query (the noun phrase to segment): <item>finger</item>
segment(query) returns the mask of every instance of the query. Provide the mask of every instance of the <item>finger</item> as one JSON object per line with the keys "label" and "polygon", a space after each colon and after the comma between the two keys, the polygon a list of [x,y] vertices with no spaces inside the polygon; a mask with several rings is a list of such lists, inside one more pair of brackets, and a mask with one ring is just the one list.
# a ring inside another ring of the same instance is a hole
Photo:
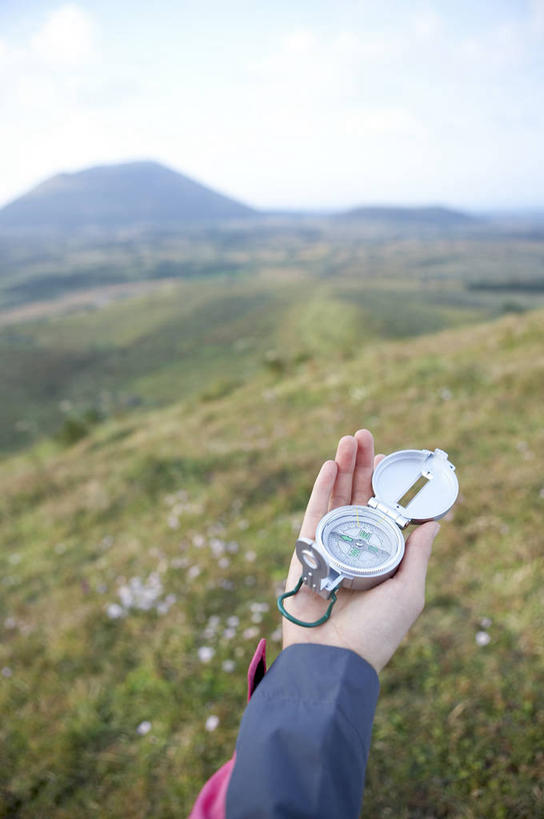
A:
{"label": "finger", "polygon": [[315,481],[314,485],[306,510],[300,533],[300,537],[314,538],[317,525],[321,518],[327,513],[329,500],[336,479],[338,468],[335,461],[327,460],[322,466]]}
{"label": "finger", "polygon": [[353,436],[344,436],[339,441],[335,458],[335,461],[338,467],[338,471],[329,505],[329,509],[333,509],[341,506],[350,504],[352,490],[353,472],[355,465],[357,450],[357,442]]}
{"label": "finger", "polygon": [[374,444],[373,437],[368,430],[362,429],[355,432],[355,438],[357,445],[356,461],[353,476],[353,481],[351,503],[354,504],[366,505],[369,499],[373,494],[371,481],[374,465]]}
{"label": "finger", "polygon": [[374,456],[374,468],[375,470],[377,466],[385,457],[385,455],[381,453]]}
{"label": "finger", "polygon": [[395,582],[401,585],[403,590],[414,603],[422,609],[424,600],[426,574],[429,560],[431,555],[433,542],[440,528],[438,523],[431,521],[416,528],[409,537],[406,543],[406,551],[400,566],[394,578]]}

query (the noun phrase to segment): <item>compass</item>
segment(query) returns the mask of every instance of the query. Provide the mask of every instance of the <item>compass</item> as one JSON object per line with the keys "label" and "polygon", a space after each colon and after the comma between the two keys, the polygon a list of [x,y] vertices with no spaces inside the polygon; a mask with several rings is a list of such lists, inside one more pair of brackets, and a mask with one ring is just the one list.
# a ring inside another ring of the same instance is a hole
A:
{"label": "compass", "polygon": [[[385,457],[375,469],[372,479],[373,496],[366,505],[349,505],[333,509],[321,519],[317,527],[315,539],[299,538],[296,543],[296,554],[302,566],[302,574],[295,589],[278,597],[278,607],[283,616],[299,625],[310,627],[320,625],[328,619],[336,598],[336,592],[340,587],[358,590],[367,590],[383,582],[394,574],[403,558],[405,547],[403,531],[410,523],[417,524],[442,518],[452,507],[458,495],[459,488],[454,466],[448,459],[447,453],[439,449],[432,450],[399,450]],[[323,598],[332,600],[323,618],[311,623],[299,620],[288,613],[283,604],[284,599],[297,593],[303,583]]]}

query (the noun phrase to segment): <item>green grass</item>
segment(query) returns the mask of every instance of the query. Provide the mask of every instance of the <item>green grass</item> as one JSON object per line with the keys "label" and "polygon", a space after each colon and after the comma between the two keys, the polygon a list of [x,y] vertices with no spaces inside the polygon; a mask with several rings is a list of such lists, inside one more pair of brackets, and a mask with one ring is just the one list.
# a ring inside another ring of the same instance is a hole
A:
{"label": "green grass", "polygon": [[[523,267],[523,282],[541,282],[544,244],[517,239],[493,238],[368,241],[354,233],[341,234],[322,226],[316,235],[299,230],[234,231],[157,239],[154,245],[119,243],[102,247],[66,247],[59,259],[27,262],[26,275],[46,281],[50,265],[60,267],[66,274],[90,263],[109,264],[112,276],[133,282],[153,278],[155,266],[165,260],[213,265],[214,274],[156,282],[156,289],[135,295],[105,288],[100,297],[114,300],[102,306],[98,295],[87,298],[99,308],[71,302],[69,294],[40,308],[40,317],[12,319],[19,313],[0,315],[0,375],[4,396],[0,406],[0,451],[14,451],[56,432],[66,439],[90,412],[103,417],[165,406],[183,398],[200,399],[250,382],[262,368],[290,373],[304,360],[332,357],[335,361],[348,359],[379,338],[409,338],[525,310],[544,304],[544,294],[538,290],[496,288],[496,281],[513,281]],[[4,285],[19,270],[15,261],[13,271],[6,271]],[[89,273],[88,286],[100,283]],[[489,286],[473,288],[474,282],[488,282]]]}
{"label": "green grass", "polygon": [[[245,698],[245,670],[259,636],[269,637],[269,660],[278,652],[276,600],[313,478],[322,460],[332,455],[339,436],[365,425],[374,430],[378,451],[440,446],[457,466],[462,495],[436,542],[429,572],[426,610],[382,677],[365,793],[365,816],[424,817],[537,816],[542,813],[544,632],[541,607],[544,436],[541,399],[544,389],[543,312],[506,316],[499,321],[400,340],[381,338],[379,329],[358,326],[367,302],[346,299],[327,281],[302,302],[295,284],[270,301],[255,285],[242,311],[219,290],[214,304],[229,317],[209,346],[210,361],[245,333],[257,343],[258,329],[269,319],[262,346],[250,355],[242,349],[232,372],[204,368],[203,382],[176,403],[91,425],[83,437],[70,447],[50,439],[4,461],[0,485],[0,669],[0,749],[0,808],[7,817],[185,816],[205,779],[232,753]],[[120,602],[119,589],[136,576],[146,585],[155,572],[163,588],[151,608],[110,620],[106,607]],[[151,308],[141,334],[149,340],[157,332],[157,360],[179,337],[162,333]],[[133,325],[124,329],[124,344],[131,350],[137,334]],[[198,651],[204,645],[216,651],[208,663],[200,661]],[[210,713],[221,720],[215,733],[204,730]],[[163,614],[155,606],[170,595],[176,598]],[[228,639],[224,633],[233,615],[241,620]],[[487,630],[490,644],[478,647],[475,635]],[[119,316],[130,315],[128,304],[109,307]],[[135,730],[146,719],[153,725],[144,737]],[[64,331],[76,340],[78,326],[67,324]],[[336,321],[326,328],[327,302]],[[148,379],[153,380],[153,357],[149,351]],[[235,663],[232,673],[222,669],[226,659]],[[300,306],[300,333],[292,320]],[[101,340],[107,347],[108,320]]]}

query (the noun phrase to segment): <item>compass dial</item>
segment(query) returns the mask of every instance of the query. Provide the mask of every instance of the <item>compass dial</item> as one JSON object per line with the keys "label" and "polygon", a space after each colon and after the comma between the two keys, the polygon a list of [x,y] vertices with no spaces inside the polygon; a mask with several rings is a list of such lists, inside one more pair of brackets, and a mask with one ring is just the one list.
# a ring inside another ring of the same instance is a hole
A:
{"label": "compass dial", "polygon": [[334,516],[331,512],[331,517],[322,530],[321,540],[326,550],[335,561],[354,570],[357,574],[364,573],[374,574],[395,559],[399,549],[399,538],[389,522],[367,508],[360,511],[358,507],[346,507],[344,512],[336,510],[340,513]]}

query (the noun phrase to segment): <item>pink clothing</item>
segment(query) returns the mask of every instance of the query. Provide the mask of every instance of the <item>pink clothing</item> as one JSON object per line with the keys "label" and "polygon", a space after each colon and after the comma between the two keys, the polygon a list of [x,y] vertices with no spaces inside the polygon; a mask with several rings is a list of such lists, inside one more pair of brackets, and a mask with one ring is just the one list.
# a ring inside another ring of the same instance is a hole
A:
{"label": "pink clothing", "polygon": [[[226,796],[231,774],[235,762],[236,754],[234,753],[232,758],[213,774],[203,787],[198,796],[190,815],[188,819],[225,819],[226,811]],[[248,669],[248,702],[260,681],[266,672],[266,640],[261,638]]]}

